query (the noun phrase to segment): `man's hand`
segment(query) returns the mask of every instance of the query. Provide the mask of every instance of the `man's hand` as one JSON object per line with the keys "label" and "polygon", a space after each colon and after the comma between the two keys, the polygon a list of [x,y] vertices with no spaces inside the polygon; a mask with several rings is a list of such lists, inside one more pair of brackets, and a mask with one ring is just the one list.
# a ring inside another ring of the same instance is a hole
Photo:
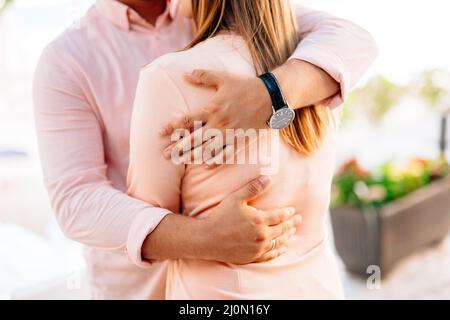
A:
{"label": "man's hand", "polygon": [[[195,85],[204,87],[215,88],[216,93],[208,104],[203,107],[199,112],[183,115],[164,126],[160,131],[162,136],[170,135],[176,129],[187,129],[192,133],[179,141],[173,143],[164,150],[165,157],[169,158],[174,154],[193,159],[194,155],[200,153],[200,146],[213,146],[213,150],[224,149],[216,157],[225,163],[226,158],[235,155],[229,152],[234,148],[225,145],[225,139],[203,141],[202,133],[207,129],[218,129],[224,134],[226,129],[253,129],[268,128],[266,123],[272,114],[272,105],[270,97],[266,88],[261,80],[254,76],[241,76],[228,73],[205,70],[195,70],[190,74],[186,75],[186,80]],[[339,92],[339,84],[323,70],[305,61],[292,59],[273,71],[279,82],[283,92],[291,107],[295,109],[321,102]],[[200,121],[203,125],[202,129],[194,128],[194,121]],[[208,167],[213,167],[216,165],[211,163]],[[206,162],[210,159],[202,159]],[[239,150],[235,149],[234,154]]]}
{"label": "man's hand", "polygon": [[271,178],[263,176],[250,182],[239,190],[230,195],[211,211],[208,217],[204,219],[197,219],[176,214],[168,215],[152,233],[147,237],[142,249],[143,258],[152,260],[183,259],[210,260],[236,264],[243,264],[270,260],[279,256],[284,252],[286,243],[294,234],[301,221],[300,215],[296,214],[294,208],[283,208],[266,211],[258,210],[246,204],[252,200],[263,194],[269,187]]}
{"label": "man's hand", "polygon": [[295,208],[274,209],[267,211],[258,210],[246,204],[260,195],[268,188],[270,179],[264,176],[260,179],[253,181],[231,195],[212,211],[210,216],[205,221],[205,251],[209,253],[208,259],[241,264],[271,260],[281,255],[286,248],[285,244],[295,233],[301,221],[300,216],[295,214]]}
{"label": "man's hand", "polygon": [[[185,137],[179,141],[172,144],[164,151],[165,158],[170,158],[172,151],[184,155],[188,152],[193,155],[196,153],[193,151],[201,146],[201,142],[209,143],[213,141],[203,141],[202,133],[209,129],[217,129],[221,131],[224,138],[226,128],[244,129],[245,130],[251,128],[256,129],[267,128],[267,121],[272,114],[271,99],[262,81],[256,77],[252,77],[236,75],[224,72],[220,72],[203,70],[196,70],[185,76],[186,80],[197,86],[212,87],[216,89],[216,93],[208,104],[202,108],[199,112],[191,114],[187,114],[175,119],[160,130],[162,136],[170,135],[176,129],[187,129],[191,131],[191,135]],[[204,126],[200,129],[194,130],[194,121],[200,121]],[[225,147],[223,154],[227,154],[226,150],[225,139],[220,147]]]}

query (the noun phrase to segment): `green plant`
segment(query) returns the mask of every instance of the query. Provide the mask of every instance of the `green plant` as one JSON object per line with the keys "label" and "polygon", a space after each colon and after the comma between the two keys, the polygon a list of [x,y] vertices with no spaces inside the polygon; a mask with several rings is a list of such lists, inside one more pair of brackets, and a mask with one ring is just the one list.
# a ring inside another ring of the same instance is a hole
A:
{"label": "green plant", "polygon": [[416,80],[418,84],[418,95],[424,99],[430,107],[435,108],[440,107],[444,97],[447,96],[450,89],[450,75],[447,71],[439,69],[432,70],[428,70],[421,73]]}
{"label": "green plant", "polygon": [[368,116],[371,121],[379,121],[384,115],[384,114],[394,107],[407,90],[407,87],[402,87],[382,76],[375,76],[368,81],[366,85],[351,92],[344,107],[343,117],[343,121],[351,119],[354,110],[364,109],[364,114]]}
{"label": "green plant", "polygon": [[0,0],[0,13],[10,4],[14,1],[12,0]]}
{"label": "green plant", "polygon": [[437,110],[448,108],[448,103],[450,88],[450,73],[443,69],[425,70],[416,76],[411,82],[403,86],[399,85],[380,75],[370,78],[365,85],[354,90],[350,93],[343,108],[342,119],[343,124],[353,119],[360,121],[361,117],[367,118],[372,122],[376,122],[382,119],[387,112],[396,106],[401,98],[407,96],[420,98],[431,108]]}
{"label": "green plant", "polygon": [[448,175],[450,171],[450,167],[445,158],[441,157],[435,160],[414,159],[402,164],[393,162],[389,162],[382,165],[372,172],[363,169],[358,163],[356,159],[352,159],[344,164],[334,178],[332,192],[332,207],[349,206],[361,208],[368,207],[378,207],[404,196],[424,186],[437,179],[443,178]]}

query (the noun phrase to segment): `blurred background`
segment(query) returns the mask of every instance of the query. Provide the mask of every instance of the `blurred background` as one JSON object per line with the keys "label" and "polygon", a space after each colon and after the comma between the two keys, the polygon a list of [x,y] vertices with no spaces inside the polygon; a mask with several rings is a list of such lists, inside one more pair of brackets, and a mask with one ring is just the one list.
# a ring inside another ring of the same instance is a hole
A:
{"label": "blurred background", "polygon": [[[448,232],[450,212],[450,191],[446,158],[446,111],[450,106],[450,45],[445,31],[450,30],[450,2],[439,0],[392,1],[388,0],[301,0],[305,5],[324,10],[349,19],[368,29],[377,40],[380,50],[379,58],[348,99],[344,110],[338,148],[337,174],[333,188],[333,201],[329,228],[335,233],[336,253],[339,258],[347,298],[360,299],[450,299],[450,236]],[[80,246],[64,238],[53,219],[46,192],[43,188],[34,130],[31,93],[33,72],[42,48],[85,12],[94,0],[0,0],[0,299],[80,299],[89,297],[84,270],[84,262]],[[377,273],[377,266],[381,266],[381,275]]]}

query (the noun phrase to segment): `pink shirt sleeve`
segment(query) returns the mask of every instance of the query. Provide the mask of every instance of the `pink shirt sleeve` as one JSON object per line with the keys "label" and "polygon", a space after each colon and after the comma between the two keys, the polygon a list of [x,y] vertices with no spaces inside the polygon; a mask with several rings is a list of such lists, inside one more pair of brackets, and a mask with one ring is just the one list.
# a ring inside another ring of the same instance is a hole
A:
{"label": "pink shirt sleeve", "polygon": [[297,59],[306,61],[321,68],[340,84],[340,93],[320,103],[333,107],[339,106],[344,100],[349,91],[363,75],[378,55],[378,48],[372,36],[365,30],[349,21],[335,17],[327,13],[314,10],[300,5],[295,5],[295,11],[298,25],[303,39],[290,59]]}
{"label": "pink shirt sleeve", "polygon": [[155,128],[160,128],[166,123],[178,115],[184,114],[188,112],[187,104],[179,89],[167,73],[157,63],[153,63],[141,71],[134,104],[131,124],[130,143],[130,162],[127,181],[128,185],[128,193],[135,198],[140,199],[155,206],[167,208],[175,212],[180,212],[181,200],[181,183],[185,170],[185,164],[177,164],[173,161],[164,158],[163,153],[164,148],[170,143],[170,137],[162,138]]}
{"label": "pink shirt sleeve", "polygon": [[107,166],[105,162],[104,148],[100,122],[84,92],[76,64],[62,53],[53,48],[47,48],[41,58],[35,75],[34,96],[36,128],[45,183],[48,190],[54,212],[61,228],[66,236],[89,246],[114,250],[124,250],[135,264],[144,268],[148,263],[141,258],[141,247],[146,237],[170,211],[153,207],[112,187],[106,175]]}

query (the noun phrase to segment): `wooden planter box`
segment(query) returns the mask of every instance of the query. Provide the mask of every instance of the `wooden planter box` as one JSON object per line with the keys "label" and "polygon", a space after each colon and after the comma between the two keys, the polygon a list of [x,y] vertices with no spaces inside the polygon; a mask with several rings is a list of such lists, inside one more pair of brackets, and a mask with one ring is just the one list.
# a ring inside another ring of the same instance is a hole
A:
{"label": "wooden planter box", "polygon": [[363,210],[355,208],[343,207],[330,210],[336,248],[346,267],[350,271],[357,274],[366,275],[367,267],[371,265],[380,266],[382,274],[387,274],[399,260],[421,248],[440,241],[448,234],[450,227],[450,177],[434,182],[404,197],[386,205],[377,210]]}

